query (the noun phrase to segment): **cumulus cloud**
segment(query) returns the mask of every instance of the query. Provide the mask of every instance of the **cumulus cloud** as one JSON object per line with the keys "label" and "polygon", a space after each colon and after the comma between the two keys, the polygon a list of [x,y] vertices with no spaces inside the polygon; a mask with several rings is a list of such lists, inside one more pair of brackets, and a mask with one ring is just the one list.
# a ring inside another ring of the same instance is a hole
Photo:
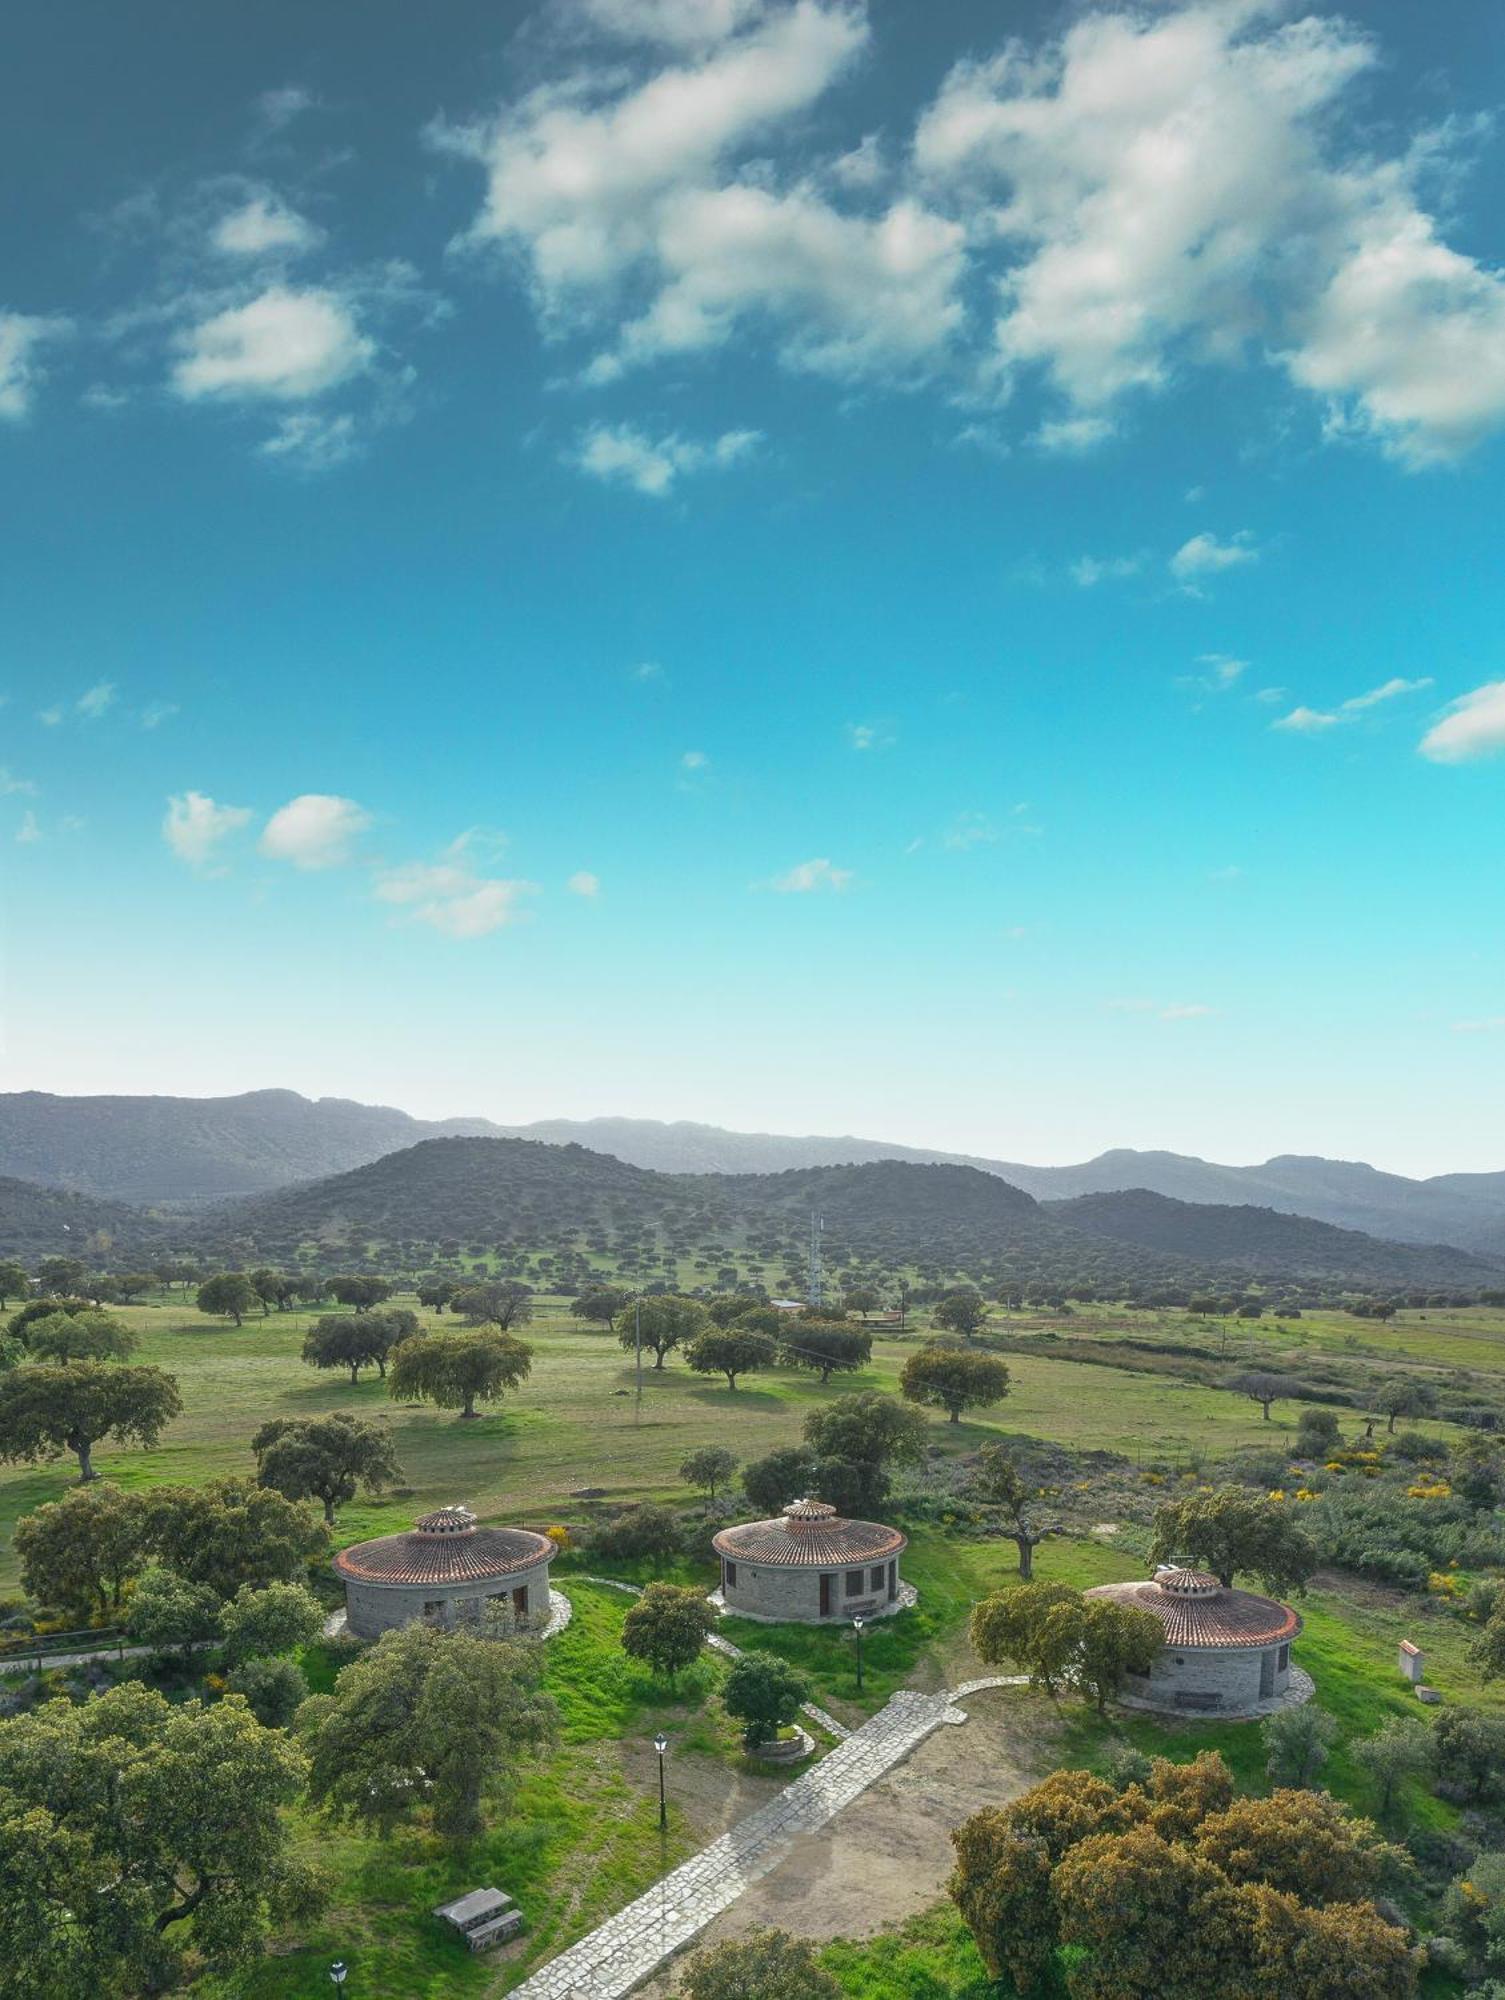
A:
{"label": "cumulus cloud", "polygon": [[1442,243],[1415,187],[1431,147],[1385,162],[1349,143],[1344,120],[1353,85],[1377,59],[1372,40],[1345,21],[1312,15],[1284,22],[1257,0],[1203,0],[1156,10],[1097,9],[1076,20],[1059,41],[1032,49],[1013,41],[995,56],[957,63],[919,122],[914,154],[925,187],[967,217],[973,243],[999,246],[993,364],[1005,383],[1019,370],[1037,370],[1065,398],[1068,420],[1105,420],[1128,394],[1164,390],[1185,366],[1269,354],[1331,406],[1330,435],[1348,427],[1369,433],[1409,464],[1453,456],[1505,419],[1505,279]]}
{"label": "cumulus cloud", "polygon": [[30,413],[36,389],[43,377],[37,352],[45,340],[64,330],[65,323],[55,318],[0,310],[0,421],[21,422]]}
{"label": "cumulus cloud", "polygon": [[1495,754],[1505,748],[1505,679],[1484,684],[1451,702],[1421,740],[1419,747],[1421,754],[1438,763],[1460,763]]}
{"label": "cumulus cloud", "polygon": [[240,205],[224,214],[215,225],[209,239],[214,250],[231,257],[257,258],[280,253],[290,255],[311,250],[323,240],[323,231],[268,190],[262,190],[249,195]]}
{"label": "cumulus cloud", "polygon": [[798,863],[782,874],[770,879],[762,886],[780,894],[804,894],[824,891],[841,892],[849,886],[854,878],[851,870],[835,866],[829,858],[819,857]]}
{"label": "cumulus cloud", "polygon": [[117,692],[116,684],[103,680],[94,684],[79,697],[75,704],[75,712],[86,719],[97,719],[105,714],[115,703]]}
{"label": "cumulus cloud", "polygon": [[373,891],[378,900],[401,908],[410,921],[426,924],[442,934],[462,941],[487,935],[519,917],[519,900],[534,891],[535,885],[524,881],[486,877],[476,872],[464,857],[466,844],[464,836],[447,850],[446,857],[437,863],[411,862],[379,872]]}
{"label": "cumulus cloud", "polygon": [[1172,576],[1184,586],[1194,586],[1206,577],[1258,560],[1258,551],[1248,530],[1242,530],[1226,541],[1220,541],[1215,535],[1204,532],[1190,538],[1170,557],[1169,566]]}
{"label": "cumulus cloud", "polygon": [[1071,579],[1081,588],[1090,589],[1105,581],[1125,580],[1142,570],[1145,558],[1142,553],[1101,559],[1086,555],[1075,560],[1070,566]]}
{"label": "cumulus cloud", "polygon": [[206,398],[295,401],[319,395],[367,369],[375,356],[375,343],[360,330],[352,304],[335,292],[319,288],[297,289],[275,283],[245,303],[215,313],[185,330],[179,337],[179,355],[171,377],[177,395],[192,402]]}
{"label": "cumulus cloud", "polygon": [[28,808],[24,813],[19,827],[14,837],[17,844],[26,845],[37,844],[43,837],[35,812]]}
{"label": "cumulus cloud", "polygon": [[713,440],[702,442],[670,434],[655,439],[631,423],[599,424],[587,428],[579,437],[571,460],[580,470],[606,482],[625,483],[644,496],[665,498],[681,476],[727,469],[756,452],[763,435],[755,430],[730,430]]}
{"label": "cumulus cloud", "polygon": [[311,472],[325,471],[354,457],[362,447],[363,434],[352,412],[328,414],[307,409],[284,413],[256,449],[260,456]]}
{"label": "cumulus cloud", "polygon": [[319,870],[344,864],[351,858],[353,843],[372,823],[370,814],[355,801],[336,795],[301,794],[277,810],[266,824],[258,846],[267,858],[286,861],[303,870]]}
{"label": "cumulus cloud", "polygon": [[38,789],[34,782],[17,776],[4,766],[0,766],[0,796],[27,795],[35,795]]}
{"label": "cumulus cloud", "polygon": [[[839,210],[811,175],[771,176],[760,162],[780,127],[805,114],[846,71],[869,38],[862,10],[831,0],[800,0],[788,7],[591,0],[595,19],[675,46],[682,58],[643,79],[604,62],[528,94],[477,129],[440,135],[448,145],[477,159],[486,173],[486,195],[467,241],[503,245],[523,263],[537,308],[551,331],[616,329],[589,375],[599,383],[633,364],[721,345],[744,323],[770,325],[787,366],[845,377],[911,370],[929,362],[961,325],[965,229],[907,193],[879,212]],[[647,302],[629,319],[629,297]]]}
{"label": "cumulus cloud", "polygon": [[192,866],[203,867],[208,864],[225,838],[247,825],[253,816],[250,808],[220,804],[204,793],[191,790],[170,798],[162,827],[163,838],[176,857]]}
{"label": "cumulus cloud", "polygon": [[601,886],[599,877],[592,872],[581,870],[571,875],[566,882],[566,887],[569,892],[586,899],[594,899],[599,896]]}
{"label": "cumulus cloud", "polygon": [[1393,677],[1373,688],[1342,702],[1334,709],[1322,711],[1301,704],[1272,723],[1271,728],[1298,734],[1321,734],[1332,728],[1354,721],[1373,708],[1402,696],[1428,688],[1433,684],[1430,677],[1409,680],[1399,677]]}

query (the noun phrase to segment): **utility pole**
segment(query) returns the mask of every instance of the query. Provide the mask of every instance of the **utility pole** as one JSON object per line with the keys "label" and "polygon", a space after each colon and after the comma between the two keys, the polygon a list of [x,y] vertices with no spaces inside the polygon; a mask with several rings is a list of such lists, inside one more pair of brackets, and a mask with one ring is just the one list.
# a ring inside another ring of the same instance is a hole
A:
{"label": "utility pole", "polygon": [[635,1418],[640,1421],[643,1384],[641,1327],[641,1299],[634,1301],[635,1345],[636,1391]]}
{"label": "utility pole", "polygon": [[822,1302],[822,1276],[820,1250],[820,1234],[823,1230],[823,1218],[812,1209],[810,1219],[809,1271],[807,1291],[808,1303],[812,1308],[818,1308]]}

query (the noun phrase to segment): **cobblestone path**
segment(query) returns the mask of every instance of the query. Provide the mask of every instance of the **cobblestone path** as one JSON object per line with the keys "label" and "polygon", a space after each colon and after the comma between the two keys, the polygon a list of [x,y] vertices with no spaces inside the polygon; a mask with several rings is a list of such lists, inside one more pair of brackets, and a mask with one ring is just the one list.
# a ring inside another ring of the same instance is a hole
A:
{"label": "cobblestone path", "polygon": [[[514,1990],[511,2000],[621,2000],[782,1859],[794,1840],[821,1827],[904,1758],[939,1726],[967,1720],[948,1691],[935,1696],[901,1689],[879,1713],[837,1745],[824,1760],[597,1929],[549,1963]],[[1003,1682],[971,1683],[974,1688]]]}

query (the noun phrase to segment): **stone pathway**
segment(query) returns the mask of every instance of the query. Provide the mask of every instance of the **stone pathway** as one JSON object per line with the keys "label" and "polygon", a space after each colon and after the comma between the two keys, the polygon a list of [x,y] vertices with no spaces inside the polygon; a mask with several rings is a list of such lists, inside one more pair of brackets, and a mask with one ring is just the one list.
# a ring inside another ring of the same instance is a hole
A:
{"label": "stone pathway", "polygon": [[[512,2000],[621,2000],[781,1861],[796,1838],[818,1830],[943,1724],[961,1724],[967,1719],[948,1691],[934,1696],[901,1689],[880,1712],[841,1742],[821,1763],[788,1785],[782,1793],[662,1879],[658,1884],[513,1990]],[[971,1684],[973,1688],[1012,1683],[986,1680]]]}

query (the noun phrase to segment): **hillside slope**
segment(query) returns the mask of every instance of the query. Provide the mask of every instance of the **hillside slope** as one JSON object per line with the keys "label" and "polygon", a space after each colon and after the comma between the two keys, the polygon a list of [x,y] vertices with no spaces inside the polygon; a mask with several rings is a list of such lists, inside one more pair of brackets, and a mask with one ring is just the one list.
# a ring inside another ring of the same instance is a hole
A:
{"label": "hillside slope", "polygon": [[124,1259],[162,1251],[180,1235],[175,1229],[170,1235],[154,1217],[126,1205],[41,1186],[23,1180],[0,1176],[0,1254],[20,1257],[24,1263],[47,1254],[69,1254],[122,1268]]}
{"label": "hillside slope", "polygon": [[1499,1283],[1505,1276],[1505,1265],[1445,1246],[1423,1247],[1383,1240],[1305,1217],[1251,1205],[1191,1204],[1141,1188],[1120,1192],[1090,1194],[1044,1204],[1046,1212],[1078,1229],[1255,1276],[1337,1277],[1377,1286],[1449,1286]]}
{"label": "hillside slope", "polygon": [[63,1097],[40,1092],[0,1093],[0,1174],[133,1203],[221,1199],[341,1172],[433,1135],[494,1131],[484,1119],[422,1122],[397,1109],[330,1098],[310,1100],[290,1090],[261,1090],[223,1098],[140,1096]]}

